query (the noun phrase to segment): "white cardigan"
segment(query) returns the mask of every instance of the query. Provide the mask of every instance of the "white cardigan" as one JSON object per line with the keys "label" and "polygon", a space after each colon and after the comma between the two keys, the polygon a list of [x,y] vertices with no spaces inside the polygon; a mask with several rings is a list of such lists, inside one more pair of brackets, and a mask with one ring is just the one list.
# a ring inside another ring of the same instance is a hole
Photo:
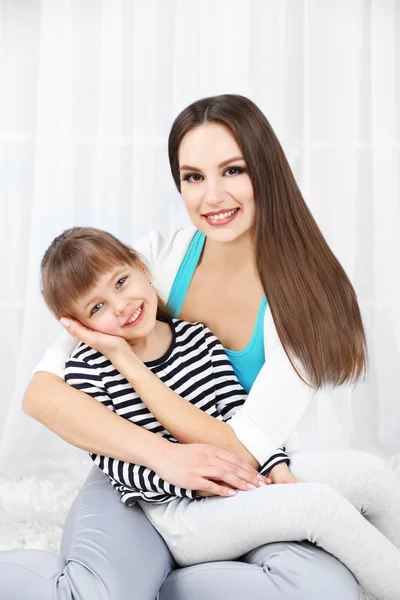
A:
{"label": "white cardigan", "polygon": [[[316,390],[303,382],[293,368],[278,337],[269,306],[267,306],[264,321],[265,362],[256,379],[245,403],[229,422],[238,438],[260,464],[264,464],[278,446],[285,444],[288,451],[300,448],[296,428]],[[196,230],[193,226],[173,231],[156,230],[135,244],[135,248],[142,256],[149,269],[154,286],[166,301],[176,275]],[[46,352],[33,372],[46,371],[63,378],[65,361],[76,345],[76,340],[65,331]]]}

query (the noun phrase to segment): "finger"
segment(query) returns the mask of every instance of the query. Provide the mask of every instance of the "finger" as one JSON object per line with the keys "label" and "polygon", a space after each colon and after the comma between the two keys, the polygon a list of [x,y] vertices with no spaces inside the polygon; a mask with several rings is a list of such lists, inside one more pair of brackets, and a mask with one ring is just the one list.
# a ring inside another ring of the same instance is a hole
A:
{"label": "finger", "polygon": [[227,484],[233,488],[239,490],[247,491],[251,491],[257,489],[257,487],[265,486],[266,485],[262,480],[258,480],[258,484],[256,485],[252,483],[247,482],[233,473],[227,472],[222,481]]}
{"label": "finger", "polygon": [[[239,477],[234,473],[232,471],[230,467],[226,468],[225,463],[224,466],[211,466],[205,467],[201,469],[201,476],[206,478],[210,480],[221,482],[229,485],[237,489],[247,491],[251,490],[255,490],[258,486]],[[260,484],[263,485],[263,482],[260,481]]]}
{"label": "finger", "polygon": [[[232,476],[236,478],[236,481],[242,482],[237,487],[240,489],[254,489],[259,486],[260,481],[264,481],[257,476],[259,475],[256,471],[256,478],[253,474],[242,468],[233,464],[217,458],[210,466],[212,468],[219,469],[221,474],[218,479],[225,482],[230,483],[226,478]],[[215,476],[212,478],[216,479],[217,477]]]}
{"label": "finger", "polygon": [[257,471],[247,463],[247,461],[226,450],[217,448],[216,456],[222,460],[226,462],[230,463],[240,468],[244,471],[247,471],[251,476],[256,477],[259,475]]}
{"label": "finger", "polygon": [[71,319],[61,318],[60,323],[67,329],[69,333],[75,337],[79,337],[86,334],[87,335],[93,334],[93,330],[90,329],[84,326],[80,323]]}
{"label": "finger", "polygon": [[214,481],[205,478],[201,478],[198,485],[196,486],[199,490],[207,492],[217,496],[230,497],[237,495],[237,491],[230,488]]}

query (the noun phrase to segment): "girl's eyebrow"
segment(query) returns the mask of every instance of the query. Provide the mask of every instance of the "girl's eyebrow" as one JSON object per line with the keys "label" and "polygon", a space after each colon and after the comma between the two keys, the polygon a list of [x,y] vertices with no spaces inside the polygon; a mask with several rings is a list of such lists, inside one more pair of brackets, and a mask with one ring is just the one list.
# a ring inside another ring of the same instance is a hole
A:
{"label": "girl's eyebrow", "polygon": [[[244,158],[241,156],[237,156],[228,159],[222,162],[218,165],[218,168],[221,168],[233,162],[239,160],[243,160],[244,162]],[[185,170],[192,171],[199,171],[202,169],[188,165],[183,165],[178,169],[181,171]]]}
{"label": "girl's eyebrow", "polygon": [[[107,281],[107,284],[110,284],[117,275],[118,274],[123,271],[119,265],[111,274]],[[96,299],[96,294],[93,294],[90,299],[85,306],[85,310],[92,304],[93,304]]]}

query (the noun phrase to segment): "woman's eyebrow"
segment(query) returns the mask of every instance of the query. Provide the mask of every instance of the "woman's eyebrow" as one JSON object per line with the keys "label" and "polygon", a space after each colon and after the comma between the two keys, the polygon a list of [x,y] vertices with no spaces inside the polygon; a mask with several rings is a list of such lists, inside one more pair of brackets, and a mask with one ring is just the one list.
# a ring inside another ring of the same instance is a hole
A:
{"label": "woman's eyebrow", "polygon": [[[244,158],[241,156],[237,156],[230,158],[222,162],[218,165],[218,168],[221,168],[233,162],[239,160],[243,160],[244,162]],[[202,170],[197,167],[192,166],[188,165],[183,165],[178,169],[181,171],[185,170],[192,171],[198,171]]]}

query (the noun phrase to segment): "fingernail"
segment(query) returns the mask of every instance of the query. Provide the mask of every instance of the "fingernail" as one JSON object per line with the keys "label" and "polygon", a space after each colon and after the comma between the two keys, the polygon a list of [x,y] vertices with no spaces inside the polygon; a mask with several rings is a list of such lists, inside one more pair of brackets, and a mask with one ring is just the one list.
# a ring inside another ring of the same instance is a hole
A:
{"label": "fingernail", "polygon": [[61,318],[60,321],[60,323],[63,327],[68,328],[70,325],[70,321],[64,318]]}
{"label": "fingernail", "polygon": [[237,491],[230,489],[232,490],[229,490],[228,494],[231,496],[235,496],[237,495]]}
{"label": "fingernail", "polygon": [[258,474],[257,477],[258,479],[263,480],[264,478],[264,476],[260,474]]}
{"label": "fingernail", "polygon": [[248,483],[247,485],[248,489],[253,490],[257,489],[256,488],[256,486],[252,484]]}
{"label": "fingernail", "polygon": [[260,480],[259,479],[258,484],[261,488],[261,486],[265,486],[268,485],[264,482],[266,481]]}

